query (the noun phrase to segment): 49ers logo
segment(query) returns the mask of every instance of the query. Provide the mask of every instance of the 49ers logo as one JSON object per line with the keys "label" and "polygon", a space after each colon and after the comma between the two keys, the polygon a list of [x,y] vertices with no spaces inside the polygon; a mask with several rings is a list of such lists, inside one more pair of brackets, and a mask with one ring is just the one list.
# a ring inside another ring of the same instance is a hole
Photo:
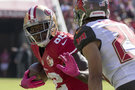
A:
{"label": "49ers logo", "polygon": [[52,15],[51,14],[51,11],[49,10],[44,10],[44,13],[48,16]]}
{"label": "49ers logo", "polygon": [[53,59],[49,56],[47,56],[46,60],[47,64],[51,67],[55,64],[54,63]]}

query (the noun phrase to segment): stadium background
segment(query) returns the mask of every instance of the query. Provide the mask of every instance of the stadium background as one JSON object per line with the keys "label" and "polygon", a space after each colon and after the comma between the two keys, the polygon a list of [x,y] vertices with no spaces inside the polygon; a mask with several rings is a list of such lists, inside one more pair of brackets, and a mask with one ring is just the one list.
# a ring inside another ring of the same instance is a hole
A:
{"label": "stadium background", "polygon": [[[18,71],[17,70],[17,64],[14,60],[19,51],[19,50],[24,43],[26,43],[26,39],[23,32],[23,18],[26,12],[31,6],[36,5],[45,5],[47,6],[55,12],[57,16],[57,20],[59,25],[59,29],[63,31],[68,32],[72,34],[74,34],[76,27],[77,27],[74,22],[73,17],[73,8],[74,4],[73,4],[75,0],[0,0],[0,45],[0,90],[15,90],[15,88],[18,90],[24,90],[19,87],[20,79],[23,76],[17,76]],[[110,18],[113,20],[125,23],[126,24],[134,31],[135,27],[135,0],[110,0],[110,9],[111,11]],[[42,89],[53,90],[54,88],[54,86],[52,86],[52,82],[50,81],[47,82],[48,86],[47,88],[45,87]],[[104,82],[105,87],[103,88],[108,88],[104,90],[112,90],[114,89]],[[3,73],[3,71],[1,67],[2,63],[7,63],[5,64],[7,68]],[[32,55],[32,58],[30,59],[29,65],[35,61],[34,57]],[[29,46],[28,49],[30,49]],[[10,87],[5,87],[8,86]],[[53,89],[50,88],[52,87]],[[34,89],[37,90],[39,89]]]}

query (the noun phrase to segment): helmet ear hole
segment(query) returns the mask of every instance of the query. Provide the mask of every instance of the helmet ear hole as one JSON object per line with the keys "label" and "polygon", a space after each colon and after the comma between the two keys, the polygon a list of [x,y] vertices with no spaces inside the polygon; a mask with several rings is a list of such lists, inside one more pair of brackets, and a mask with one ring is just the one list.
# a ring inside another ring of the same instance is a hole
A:
{"label": "helmet ear hole", "polygon": [[[57,29],[53,28],[50,33],[52,33],[50,34],[54,37],[56,35],[57,31]],[[54,30],[53,31],[53,29],[54,29]]]}

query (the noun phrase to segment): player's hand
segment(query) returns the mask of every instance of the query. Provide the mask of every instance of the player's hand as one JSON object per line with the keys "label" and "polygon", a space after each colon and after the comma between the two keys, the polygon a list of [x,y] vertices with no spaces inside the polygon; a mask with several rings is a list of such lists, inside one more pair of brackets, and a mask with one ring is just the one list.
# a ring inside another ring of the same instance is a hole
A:
{"label": "player's hand", "polygon": [[62,71],[66,74],[70,76],[75,77],[79,75],[80,73],[79,69],[75,61],[74,57],[67,52],[68,53],[63,53],[63,55],[60,55],[60,57],[65,64],[65,66],[59,64],[58,63],[56,67]]}
{"label": "player's hand", "polygon": [[42,80],[36,81],[32,81],[37,78],[35,77],[37,76],[33,76],[29,78],[28,79],[29,70],[28,70],[26,71],[25,72],[23,78],[21,82],[21,85],[20,86],[26,89],[32,88],[36,88],[41,86],[45,84]]}

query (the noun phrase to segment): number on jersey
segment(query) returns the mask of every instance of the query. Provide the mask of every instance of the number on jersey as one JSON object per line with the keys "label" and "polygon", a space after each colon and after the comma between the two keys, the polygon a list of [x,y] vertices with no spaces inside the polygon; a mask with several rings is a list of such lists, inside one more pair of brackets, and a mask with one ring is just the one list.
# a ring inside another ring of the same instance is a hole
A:
{"label": "number on jersey", "polygon": [[123,25],[119,25],[115,26],[117,25],[113,26],[114,25],[110,26],[106,26],[105,28],[108,30],[113,32],[117,32],[118,34],[118,36],[116,38],[112,43],[113,46],[118,57],[120,61],[120,63],[123,63],[133,59],[135,56],[130,52],[126,52],[124,48],[123,43],[127,40],[129,40],[131,44],[132,43],[135,47],[135,36],[133,32],[132,33],[132,29],[131,31],[127,26]]}
{"label": "number on jersey", "polygon": [[58,35],[56,39],[53,41],[57,44],[61,42],[60,41],[67,37],[67,35],[61,34],[59,35]]}

